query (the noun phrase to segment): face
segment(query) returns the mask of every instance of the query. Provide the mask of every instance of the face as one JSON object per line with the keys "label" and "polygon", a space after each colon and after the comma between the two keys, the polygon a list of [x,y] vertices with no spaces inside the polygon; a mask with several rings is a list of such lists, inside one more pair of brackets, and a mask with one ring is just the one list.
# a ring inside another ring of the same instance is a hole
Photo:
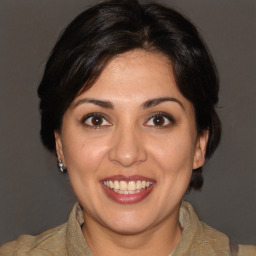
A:
{"label": "face", "polygon": [[58,158],[62,160],[68,171],[71,183],[77,197],[82,206],[87,225],[97,225],[119,233],[132,233],[140,232],[161,226],[164,222],[177,223],[180,203],[190,181],[192,170],[203,165],[208,132],[198,135],[196,129],[194,110],[192,104],[181,95],[176,85],[171,65],[164,56],[147,52],[142,50],[137,50],[120,55],[110,61],[94,85],[75,99],[64,115],[61,133],[55,133]]}

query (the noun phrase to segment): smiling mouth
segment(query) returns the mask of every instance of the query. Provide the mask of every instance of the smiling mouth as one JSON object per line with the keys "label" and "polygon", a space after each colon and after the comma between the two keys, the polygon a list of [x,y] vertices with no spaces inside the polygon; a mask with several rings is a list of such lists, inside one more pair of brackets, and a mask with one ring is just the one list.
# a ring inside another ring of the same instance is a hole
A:
{"label": "smiling mouth", "polygon": [[154,183],[152,182],[143,180],[131,181],[126,181],[120,180],[122,181],[114,180],[109,180],[107,181],[103,181],[103,184],[115,192],[121,194],[126,194],[126,195],[130,194],[134,194],[139,193],[148,188]]}
{"label": "smiling mouth", "polygon": [[121,175],[117,175],[115,176],[109,177],[102,180],[101,179],[101,184],[107,196],[114,201],[120,204],[130,204],[137,203],[147,198],[152,191],[156,182],[150,179],[142,177],[143,176],[136,176],[126,177]]}

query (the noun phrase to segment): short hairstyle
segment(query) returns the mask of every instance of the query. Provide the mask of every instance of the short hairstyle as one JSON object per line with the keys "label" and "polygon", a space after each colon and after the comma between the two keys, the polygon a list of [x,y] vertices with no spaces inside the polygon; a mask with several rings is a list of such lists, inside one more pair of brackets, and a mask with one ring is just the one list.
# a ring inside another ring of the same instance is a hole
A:
{"label": "short hairstyle", "polygon": [[[220,141],[221,129],[220,121],[216,113],[215,108],[218,101],[219,81],[215,65],[207,48],[194,25],[186,18],[171,8],[155,3],[140,4],[137,0],[109,0],[98,4],[84,11],[71,22],[60,37],[52,51],[46,66],[45,71],[38,89],[38,95],[40,99],[41,125],[41,138],[45,146],[51,151],[55,151],[55,144],[54,131],[61,130],[63,115],[77,95],[91,87],[109,61],[115,56],[136,49],[142,49],[146,51],[164,54],[171,62],[177,86],[182,95],[192,103],[195,111],[196,128],[199,134],[208,129],[209,137],[206,153],[206,159],[212,155]],[[203,183],[202,168],[193,171],[190,188],[200,189]]]}

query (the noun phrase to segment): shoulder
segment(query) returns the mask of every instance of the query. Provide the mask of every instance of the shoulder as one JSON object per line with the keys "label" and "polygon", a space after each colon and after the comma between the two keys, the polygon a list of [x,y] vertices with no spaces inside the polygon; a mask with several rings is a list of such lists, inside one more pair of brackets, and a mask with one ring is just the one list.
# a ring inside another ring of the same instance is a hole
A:
{"label": "shoulder", "polygon": [[66,233],[67,223],[60,226],[49,230],[48,230],[37,236],[25,235],[20,236],[16,241],[9,242],[0,247],[0,256],[15,256],[13,255],[27,256],[34,255],[32,256],[60,255],[64,256],[67,255],[66,240]]}
{"label": "shoulder", "polygon": [[[181,241],[179,250],[183,252],[190,253],[190,255],[209,255],[246,256],[251,256],[256,255],[256,246],[242,245],[236,244],[231,243],[227,235],[219,231],[199,220],[191,205],[187,202],[183,202],[181,207],[179,219],[180,220],[180,224],[183,229]],[[182,253],[186,256],[187,254]]]}
{"label": "shoulder", "polygon": [[[238,251],[237,256],[255,256],[256,254],[256,246],[252,245],[238,245]],[[235,254],[234,254],[235,256],[237,255]]]}
{"label": "shoulder", "polygon": [[231,242],[227,236],[219,231],[213,228],[202,222],[201,223],[201,224],[203,228],[205,237],[205,241],[213,248],[220,250],[221,247],[223,251],[226,251],[225,247],[226,249],[227,247],[231,254],[229,255],[234,256],[256,256],[256,246],[252,245],[244,245],[236,243]]}
{"label": "shoulder", "polygon": [[[202,222],[201,221],[201,225],[203,229],[204,237],[205,241],[207,241],[207,244],[216,251],[222,252],[222,253],[226,252],[230,253],[231,256],[256,256],[256,246],[252,245],[244,245],[231,242],[227,236],[223,233],[213,228]],[[219,255],[223,255],[225,254],[221,254]]]}
{"label": "shoulder", "polygon": [[214,252],[217,255],[230,255],[230,242],[228,237],[223,233],[208,225],[203,222],[200,222],[201,234],[202,237],[200,247],[206,251],[211,251],[212,254],[208,254],[211,255],[215,255]]}
{"label": "shoulder", "polygon": [[199,256],[208,255],[215,255],[230,256],[229,241],[228,237],[224,234],[211,227],[204,223],[200,221],[193,208],[192,205],[187,202],[183,201],[180,209],[179,218],[180,225],[182,229],[182,234],[180,242],[176,248],[174,252],[173,256],[186,255],[195,255]]}

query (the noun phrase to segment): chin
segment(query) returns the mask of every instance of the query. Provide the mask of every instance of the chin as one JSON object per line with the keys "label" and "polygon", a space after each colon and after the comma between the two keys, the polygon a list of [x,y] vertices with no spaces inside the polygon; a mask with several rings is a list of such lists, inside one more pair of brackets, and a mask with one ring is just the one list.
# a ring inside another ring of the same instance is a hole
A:
{"label": "chin", "polygon": [[114,232],[123,235],[134,235],[142,232],[146,230],[147,229],[146,226],[148,225],[144,225],[141,223],[117,223],[113,225],[109,228]]}
{"label": "chin", "polygon": [[144,216],[146,215],[135,213],[137,214],[131,214],[125,213],[125,214],[117,216],[111,215],[114,216],[110,219],[106,220],[105,225],[107,225],[109,229],[110,229],[117,233],[125,235],[130,235],[140,233],[146,230],[152,224],[153,220],[149,220]]}

